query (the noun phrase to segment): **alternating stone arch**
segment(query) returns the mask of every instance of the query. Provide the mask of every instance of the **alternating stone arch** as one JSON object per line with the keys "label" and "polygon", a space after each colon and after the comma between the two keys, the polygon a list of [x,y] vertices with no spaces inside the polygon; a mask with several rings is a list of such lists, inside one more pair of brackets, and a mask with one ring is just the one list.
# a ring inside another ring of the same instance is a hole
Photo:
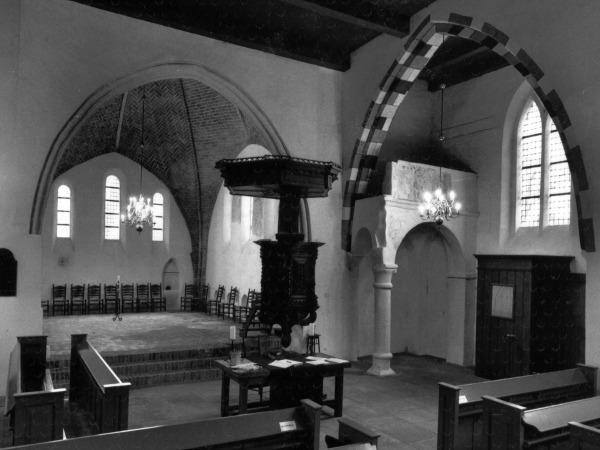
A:
{"label": "alternating stone arch", "polygon": [[581,248],[586,251],[595,251],[594,230],[591,205],[584,201],[589,186],[580,147],[576,142],[571,121],[561,99],[556,91],[542,88],[540,83],[545,73],[527,53],[504,33],[487,22],[479,22],[472,17],[451,13],[447,19],[439,19],[428,16],[420,23],[404,45],[404,52],[392,63],[380,84],[378,92],[367,110],[360,135],[355,144],[344,188],[342,225],[342,246],[347,251],[351,251],[352,227],[355,201],[365,195],[370,181],[374,173],[379,153],[399,106],[422,70],[443,42],[443,35],[451,35],[476,41],[502,56],[524,76],[540,99],[556,125],[565,149],[572,177],[576,204]]}

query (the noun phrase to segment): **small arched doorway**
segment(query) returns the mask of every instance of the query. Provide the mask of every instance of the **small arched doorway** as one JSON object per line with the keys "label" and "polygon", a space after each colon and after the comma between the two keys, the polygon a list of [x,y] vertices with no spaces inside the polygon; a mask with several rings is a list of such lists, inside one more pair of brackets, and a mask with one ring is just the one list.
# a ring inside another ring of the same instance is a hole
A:
{"label": "small arched doorway", "polygon": [[165,297],[167,311],[179,311],[179,301],[178,303],[180,288],[180,280],[179,271],[175,259],[171,258],[166,264],[163,271],[162,281],[163,285],[163,294]]}
{"label": "small arched doorway", "polygon": [[465,299],[464,259],[458,242],[452,233],[445,227],[430,223],[424,223],[413,228],[404,238],[396,254],[397,271],[392,280],[391,343],[391,353],[405,352],[421,355],[428,355],[462,365],[464,356],[464,323],[460,323],[460,317],[464,317]]}

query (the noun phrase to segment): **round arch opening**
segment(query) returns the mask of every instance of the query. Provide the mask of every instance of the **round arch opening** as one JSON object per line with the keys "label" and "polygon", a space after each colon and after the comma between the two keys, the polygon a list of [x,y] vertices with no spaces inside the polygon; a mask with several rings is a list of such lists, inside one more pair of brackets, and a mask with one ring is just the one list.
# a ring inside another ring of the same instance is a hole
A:
{"label": "round arch opening", "polygon": [[399,267],[392,279],[393,288],[391,294],[391,352],[430,356],[462,365],[464,352],[464,316],[466,287],[465,282],[465,261],[459,244],[452,232],[445,227],[430,223],[425,223],[416,226],[407,233],[397,250],[395,263]]}

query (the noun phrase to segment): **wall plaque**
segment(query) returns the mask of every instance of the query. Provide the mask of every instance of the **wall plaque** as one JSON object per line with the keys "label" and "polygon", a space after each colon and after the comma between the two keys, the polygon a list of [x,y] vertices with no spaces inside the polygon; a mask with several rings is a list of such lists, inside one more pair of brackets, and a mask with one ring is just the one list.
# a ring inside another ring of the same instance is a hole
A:
{"label": "wall plaque", "polygon": [[514,286],[498,285],[492,285],[492,309],[491,313],[492,317],[495,317],[509,319],[513,319],[514,295]]}

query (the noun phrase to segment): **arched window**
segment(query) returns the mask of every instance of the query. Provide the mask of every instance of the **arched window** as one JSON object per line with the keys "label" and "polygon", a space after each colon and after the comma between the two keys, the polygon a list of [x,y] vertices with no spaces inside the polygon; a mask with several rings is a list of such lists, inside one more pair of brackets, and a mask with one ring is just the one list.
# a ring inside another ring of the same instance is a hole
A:
{"label": "arched window", "polygon": [[57,195],[56,220],[56,237],[61,238],[71,238],[71,191],[69,187],[65,185],[58,186]]}
{"label": "arched window", "polygon": [[570,200],[571,180],[564,149],[554,123],[545,110],[539,108],[535,100],[531,100],[526,103],[520,122],[518,133],[518,189],[517,226],[522,227],[535,227],[561,225],[568,225],[570,221]]}
{"label": "arched window", "polygon": [[155,241],[163,241],[164,237],[164,202],[163,195],[157,192],[153,197],[153,208],[152,206],[153,217],[152,240]]}
{"label": "arched window", "polygon": [[105,189],[104,228],[104,236],[106,240],[120,240],[120,181],[115,175],[110,175],[106,178]]}

